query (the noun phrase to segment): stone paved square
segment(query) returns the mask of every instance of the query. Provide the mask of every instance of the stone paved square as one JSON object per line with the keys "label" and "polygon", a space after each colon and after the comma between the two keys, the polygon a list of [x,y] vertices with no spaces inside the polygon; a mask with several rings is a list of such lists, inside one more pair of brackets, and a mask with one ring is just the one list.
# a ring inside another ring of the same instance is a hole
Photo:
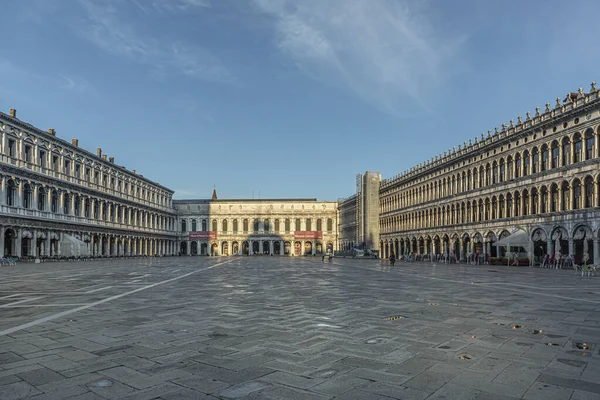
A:
{"label": "stone paved square", "polygon": [[319,257],[245,257],[184,257],[62,263],[20,264],[0,268],[0,399],[330,399],[600,399],[600,278],[575,276],[572,271],[456,264],[399,263],[394,267],[380,260],[336,259],[330,264]]}

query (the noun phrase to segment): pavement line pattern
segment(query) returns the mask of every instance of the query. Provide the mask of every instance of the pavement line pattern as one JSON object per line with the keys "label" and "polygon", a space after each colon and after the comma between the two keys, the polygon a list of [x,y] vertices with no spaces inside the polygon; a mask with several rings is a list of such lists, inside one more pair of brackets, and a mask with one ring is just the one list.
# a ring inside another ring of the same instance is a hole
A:
{"label": "pavement line pattern", "polygon": [[13,306],[19,304],[32,301],[40,299],[44,297],[36,297],[32,298],[18,301],[15,302],[2,305],[0,305],[0,308],[5,308]]}
{"label": "pavement line pattern", "polygon": [[86,294],[93,293],[109,289],[113,287],[114,286],[105,286],[107,287],[102,287],[97,289],[91,290],[85,292]]}
{"label": "pavement line pattern", "polygon": [[[496,283],[491,283],[469,282],[457,280],[424,276],[423,275],[396,270],[397,273],[402,275],[415,277],[423,279],[437,280],[450,282],[462,284],[467,285],[480,286],[499,289],[496,285]],[[558,298],[569,300],[579,301],[596,304],[600,304],[600,300],[592,300],[565,296],[554,294],[545,293],[539,292],[527,292],[530,294],[536,294],[542,296]],[[517,292],[522,292],[522,289],[518,289],[506,287],[503,287],[502,290],[514,291]],[[353,266],[351,267],[360,268],[362,267]],[[343,264],[335,264],[341,266]]]}
{"label": "pavement line pattern", "polygon": [[[229,260],[227,261],[221,262],[208,267],[196,270],[182,275],[145,286],[117,295],[113,296],[91,303],[87,305],[75,308],[51,315],[20,325],[1,331],[0,332],[0,336],[4,336],[22,330],[50,321],[105,303],[139,292],[185,278],[198,273],[215,268],[222,265],[233,262],[235,260]],[[35,299],[27,300],[30,301]]]}

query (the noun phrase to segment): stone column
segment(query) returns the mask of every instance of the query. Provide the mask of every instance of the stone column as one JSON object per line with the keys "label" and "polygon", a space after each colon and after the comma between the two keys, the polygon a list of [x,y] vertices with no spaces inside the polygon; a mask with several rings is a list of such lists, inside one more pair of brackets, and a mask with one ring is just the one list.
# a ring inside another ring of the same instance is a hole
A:
{"label": "stone column", "polygon": [[569,238],[568,240],[568,244],[569,256],[570,254],[573,258],[574,256],[574,242],[573,238]]}
{"label": "stone column", "polygon": [[[263,255],[263,241],[261,240],[259,240],[259,254]],[[261,222],[259,222],[259,229],[260,231],[260,226]]]}
{"label": "stone column", "polygon": [[5,249],[4,245],[5,239],[5,227],[1,227],[0,230],[0,257],[4,257],[5,255]]}
{"label": "stone column", "polygon": [[594,239],[593,242],[593,259],[594,265],[596,265],[600,264],[599,240],[598,239]]}
{"label": "stone column", "polygon": [[465,256],[464,251],[464,239],[460,239],[460,243],[459,256],[460,260],[463,261]]}
{"label": "stone column", "polygon": [[280,255],[284,255],[284,241],[282,240],[280,240]]}
{"label": "stone column", "polygon": [[59,256],[63,255],[62,254],[62,248],[61,241],[62,233],[59,233],[58,236],[59,236],[57,242],[57,247],[56,254]]}
{"label": "stone column", "polygon": [[16,233],[15,248],[16,246],[14,253],[17,256],[15,257],[20,257],[22,256],[21,252],[22,242],[22,228],[18,228],[14,230],[16,231]]}
{"label": "stone column", "polygon": [[547,255],[552,256],[554,253],[553,245],[554,243],[552,239],[550,238],[548,238],[546,242],[547,244]]}
{"label": "stone column", "polygon": [[191,241],[189,240],[186,241],[187,255],[191,255]]}
{"label": "stone column", "polygon": [[275,241],[271,240],[269,242],[270,245],[269,249],[270,251],[269,250],[269,255],[274,255],[274,242]]}

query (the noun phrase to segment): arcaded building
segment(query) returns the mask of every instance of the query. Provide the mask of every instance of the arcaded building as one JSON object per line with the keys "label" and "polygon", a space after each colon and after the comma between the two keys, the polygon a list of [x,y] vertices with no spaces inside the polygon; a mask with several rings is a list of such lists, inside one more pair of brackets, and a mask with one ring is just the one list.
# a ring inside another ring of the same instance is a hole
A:
{"label": "arcaded building", "polygon": [[479,136],[469,140],[451,150],[435,156],[399,175],[382,181],[380,191],[380,223],[381,231],[380,250],[385,258],[393,254],[453,254],[462,259],[471,254],[487,254],[491,256],[503,256],[508,247],[494,244],[513,241],[520,257],[539,258],[547,254],[555,256],[571,255],[575,263],[600,263],[598,242],[600,215],[599,167],[600,97],[594,82],[588,94],[580,89],[534,112]]}
{"label": "arcaded building", "polygon": [[337,250],[338,227],[337,214],[337,201],[319,201],[313,198],[283,199],[218,199],[215,190],[211,199],[201,200],[174,200],[174,206],[178,215],[177,224],[180,255],[246,255],[250,254],[299,256],[304,255],[315,255]]}
{"label": "arcaded building", "polygon": [[77,138],[68,142],[57,137],[54,129],[41,130],[17,118],[16,110],[11,110],[9,114],[0,113],[0,132],[2,136],[0,146],[0,257],[60,257],[158,255],[176,254],[178,249],[175,231],[176,216],[172,204],[173,191],[117,164],[98,149],[96,155],[79,147]]}

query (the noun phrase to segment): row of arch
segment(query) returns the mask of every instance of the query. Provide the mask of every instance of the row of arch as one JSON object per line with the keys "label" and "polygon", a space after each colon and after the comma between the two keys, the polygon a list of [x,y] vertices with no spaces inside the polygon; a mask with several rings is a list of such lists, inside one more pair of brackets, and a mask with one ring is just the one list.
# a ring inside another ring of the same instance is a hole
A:
{"label": "row of arch", "polygon": [[383,239],[379,242],[381,258],[388,258],[392,255],[431,255],[438,254],[453,255],[459,260],[465,260],[469,254],[487,255],[493,257],[505,257],[508,250],[504,247],[497,247],[492,244],[498,241],[520,232],[525,232],[528,240],[526,245],[512,250],[520,256],[538,260],[546,254],[555,257],[570,256],[576,264],[587,263],[600,263],[600,229],[595,229],[586,223],[578,223],[571,229],[563,225],[545,226],[533,226],[529,228],[503,229],[498,231],[476,232],[459,232],[403,236]]}
{"label": "row of arch", "polygon": [[410,230],[471,223],[518,217],[531,216],[556,212],[563,212],[596,207],[600,207],[600,175],[595,176],[587,175],[574,178],[570,181],[566,180],[536,187],[531,187],[503,193],[472,200],[467,200],[421,210],[402,213],[394,216],[380,218],[382,233],[402,232]]}
{"label": "row of arch", "polygon": [[0,253],[4,257],[54,257],[58,256],[69,257],[83,256],[71,246],[68,250],[63,248],[61,244],[66,243],[64,236],[69,235],[84,243],[88,249],[85,253],[92,257],[156,256],[176,255],[176,240],[163,239],[125,235],[120,235],[85,232],[56,231],[45,229],[36,229],[14,226],[0,227],[0,234],[2,238],[0,242]]}
{"label": "row of arch", "polygon": [[30,181],[21,180],[17,178],[2,177],[2,189],[4,193],[0,195],[3,204],[13,207],[87,218],[95,220],[124,224],[133,227],[163,230],[173,230],[175,218],[133,207],[124,205],[85,195],[63,190],[56,187],[50,187]]}
{"label": "row of arch", "polygon": [[60,147],[49,146],[47,142],[37,143],[38,138],[29,134],[20,139],[15,131],[4,129],[2,153],[16,162],[20,162],[28,166],[32,169],[38,167],[39,171],[55,177],[60,177],[66,180],[77,180],[77,184],[90,184],[101,185],[107,189],[115,190],[120,194],[136,197],[140,200],[150,202],[160,206],[169,207],[171,202],[171,197],[169,193],[157,187],[94,161],[76,153],[64,152]]}
{"label": "row of arch", "polygon": [[[312,231],[313,227],[317,231],[323,231],[323,219],[317,218],[313,226],[313,219],[309,218],[303,219],[290,219],[288,218],[281,220],[277,218],[273,219],[253,219],[247,218],[237,219],[233,218],[231,222],[227,219],[223,219],[219,222],[216,218],[211,220],[211,231],[218,232],[232,232],[236,233],[241,232],[281,232],[282,227],[286,233],[301,230]],[[194,231],[200,230],[207,231],[208,219],[192,219],[188,226],[187,219],[181,219],[181,232]],[[333,232],[333,218],[326,218],[326,228],[328,232]],[[249,229],[252,225],[252,230]]]}
{"label": "row of arch", "polygon": [[388,212],[407,207],[486,187],[518,178],[600,157],[599,144],[600,127],[595,130],[591,128],[586,129],[584,133],[576,132],[569,136],[553,140],[549,143],[516,152],[510,155],[506,155],[477,167],[469,168],[433,182],[429,182],[413,188],[403,190],[399,193],[389,195],[382,199],[381,212]]}
{"label": "row of arch", "polygon": [[273,240],[236,240],[232,241],[190,241],[180,241],[179,255],[210,255],[214,256],[223,255],[294,255],[298,256],[305,255],[319,255],[325,252],[330,253],[333,251],[333,242],[327,242],[324,244],[322,241],[295,241]]}

